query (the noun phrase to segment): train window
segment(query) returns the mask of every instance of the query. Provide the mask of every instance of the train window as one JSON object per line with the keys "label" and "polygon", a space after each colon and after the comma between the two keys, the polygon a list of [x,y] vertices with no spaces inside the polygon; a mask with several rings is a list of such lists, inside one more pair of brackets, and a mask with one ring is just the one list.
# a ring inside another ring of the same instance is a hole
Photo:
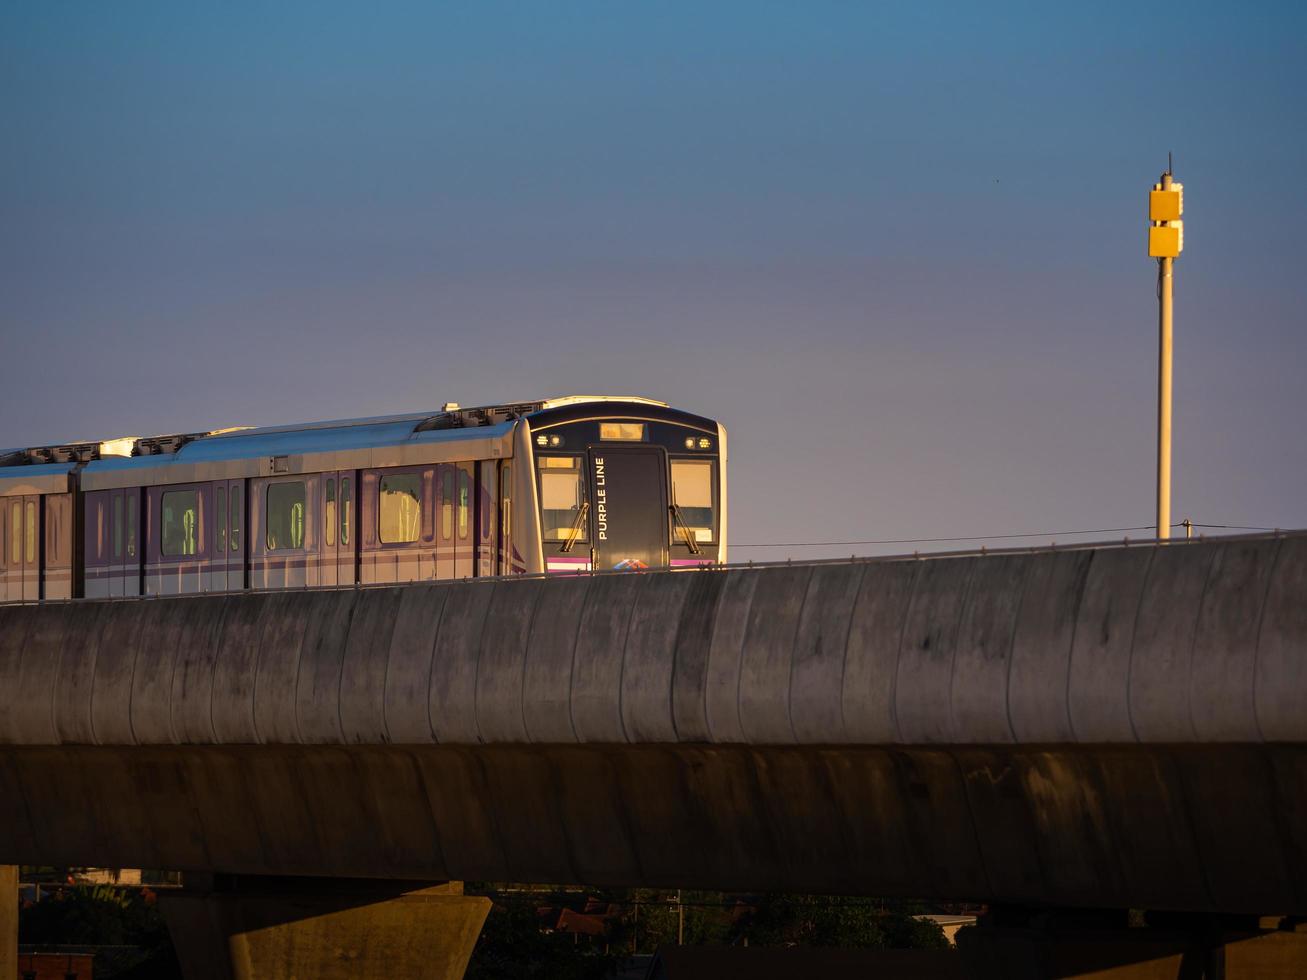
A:
{"label": "train window", "polygon": [[37,520],[36,505],[34,501],[27,501],[25,505],[25,527],[24,531],[25,553],[25,562],[30,563],[36,561],[36,534]]}
{"label": "train window", "polygon": [[46,560],[49,567],[63,567],[71,563],[71,496],[60,494],[46,497]]}
{"label": "train window", "polygon": [[350,542],[351,510],[352,502],[351,478],[342,478],[341,482],[340,505],[340,542],[342,546],[347,546]]}
{"label": "train window", "polygon": [[268,485],[266,495],[266,515],[267,521],[266,546],[269,551],[302,549],[304,545],[305,496],[305,483],[297,482],[276,483]]}
{"label": "train window", "polygon": [[62,536],[61,531],[62,515],[58,497],[46,497],[45,543],[46,547],[46,560],[47,566],[54,566],[59,564]]}
{"label": "train window", "polygon": [[442,539],[448,540],[452,538],[453,532],[454,470],[448,466],[443,468],[441,498],[441,533]]}
{"label": "train window", "polygon": [[418,541],[421,519],[421,475],[416,473],[406,473],[381,476],[379,494],[379,537],[382,543],[402,543]]}
{"label": "train window", "polygon": [[232,486],[230,496],[230,529],[229,533],[230,551],[235,552],[240,550],[240,543],[242,507],[241,502],[241,490],[239,486]]}
{"label": "train window", "polygon": [[197,490],[164,491],[161,506],[161,553],[165,556],[180,556],[195,555],[197,551],[198,529],[199,495]]}
{"label": "train window", "polygon": [[329,547],[335,546],[336,522],[335,478],[330,478],[326,481],[325,494],[324,521],[325,529],[325,544]]}
{"label": "train window", "polygon": [[113,555],[115,559],[123,557],[123,520],[124,516],[123,509],[123,497],[122,493],[115,493],[113,499],[113,520],[112,525]]}
{"label": "train window", "polygon": [[548,456],[539,458],[540,486],[543,533],[543,540],[558,542],[588,542],[588,529],[584,514],[588,511],[581,465],[581,456]]}
{"label": "train window", "polygon": [[11,506],[10,543],[11,567],[18,567],[22,561],[22,501],[14,501]]}
{"label": "train window", "polygon": [[471,478],[468,472],[460,469],[458,476],[459,481],[458,494],[458,538],[467,539],[470,520],[469,514],[471,494],[470,490]]}
{"label": "train window", "polygon": [[709,542],[713,540],[714,517],[713,512],[713,462],[706,460],[673,460],[671,464],[672,498],[677,510],[678,519],[673,530],[675,540],[682,543],[687,532],[698,542]]}
{"label": "train window", "polygon": [[138,506],[136,493],[133,491],[127,495],[126,514],[126,555],[133,558],[136,554],[136,523]]}

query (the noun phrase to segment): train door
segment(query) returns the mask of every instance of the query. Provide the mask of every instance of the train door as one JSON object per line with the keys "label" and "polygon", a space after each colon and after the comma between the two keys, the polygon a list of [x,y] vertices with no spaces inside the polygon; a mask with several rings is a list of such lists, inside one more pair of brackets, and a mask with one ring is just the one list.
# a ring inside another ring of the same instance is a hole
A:
{"label": "train door", "polygon": [[141,542],[140,513],[140,491],[134,488],[110,491],[108,502],[110,545],[109,595],[115,597],[140,595]]}
{"label": "train door", "polygon": [[476,573],[478,577],[492,576],[496,574],[495,550],[498,526],[497,485],[497,462],[492,460],[485,460],[478,463],[477,484],[474,491],[476,540]]}
{"label": "train door", "polygon": [[[17,550],[11,558],[10,549],[12,534],[10,527],[10,511],[12,504],[12,498],[0,498],[0,602],[12,601],[10,597],[11,584],[16,576],[21,576],[21,549]],[[20,524],[21,522],[21,501],[20,503]],[[18,592],[21,596],[21,584]]]}
{"label": "train door", "polygon": [[24,602],[34,602],[40,600],[40,497],[36,495],[23,496],[23,539],[22,598]]}
{"label": "train door", "polygon": [[125,579],[127,573],[125,531],[126,516],[125,489],[109,491],[107,505],[108,511],[110,564],[108,578],[108,594],[112,597],[122,597],[125,593]]}
{"label": "train door", "polygon": [[41,591],[45,599],[70,599],[73,595],[72,569],[73,547],[73,495],[69,493],[46,494],[41,501],[44,508],[44,554]]}
{"label": "train door", "polygon": [[592,516],[594,565],[595,569],[662,567],[668,565],[668,535],[667,456],[661,447],[589,449],[589,459],[592,488]]}
{"label": "train door", "polygon": [[457,467],[453,464],[440,464],[436,469],[436,486],[433,496],[437,499],[435,530],[436,579],[447,580],[455,577],[455,553],[456,541],[455,518],[455,505],[457,481]]}
{"label": "train door", "polygon": [[456,479],[454,509],[454,579],[471,578],[474,574],[475,530],[473,524],[473,492],[475,463],[457,463],[454,468]]}
{"label": "train door", "polygon": [[331,587],[342,585],[341,552],[340,530],[341,526],[340,500],[344,474],[329,472],[322,477],[322,497],[320,509],[323,523],[321,543],[321,585]]}
{"label": "train door", "polygon": [[202,590],[212,592],[222,592],[227,590],[228,540],[228,513],[226,480],[213,483],[210,491],[213,495],[212,550],[207,570],[203,575]]}
{"label": "train door", "polygon": [[40,498],[37,494],[9,498],[10,512],[10,559],[8,597],[10,601],[34,602],[40,599]]}
{"label": "train door", "polygon": [[499,509],[498,566],[497,575],[511,575],[514,571],[512,559],[513,551],[512,476],[512,463],[505,461],[500,464],[499,479]]}
{"label": "train door", "polygon": [[4,593],[0,598],[12,602],[30,602],[39,600],[39,497],[35,495],[5,497],[8,556],[8,571]]}
{"label": "train door", "polygon": [[225,490],[225,509],[221,501],[217,505],[220,520],[226,517],[225,587],[225,591],[239,591],[245,589],[246,543],[244,529],[246,522],[244,480],[226,481]]}
{"label": "train door", "polygon": [[8,601],[8,568],[9,562],[8,539],[9,505],[7,498],[0,498],[0,603]]}
{"label": "train door", "polygon": [[205,591],[221,592],[244,589],[243,544],[241,530],[243,523],[243,481],[224,481],[215,482],[210,489],[213,496],[212,553],[203,585]]}
{"label": "train door", "polygon": [[359,544],[356,531],[355,490],[357,479],[354,471],[343,471],[338,473],[337,486],[337,580],[340,585],[351,585],[359,582],[358,554]]}

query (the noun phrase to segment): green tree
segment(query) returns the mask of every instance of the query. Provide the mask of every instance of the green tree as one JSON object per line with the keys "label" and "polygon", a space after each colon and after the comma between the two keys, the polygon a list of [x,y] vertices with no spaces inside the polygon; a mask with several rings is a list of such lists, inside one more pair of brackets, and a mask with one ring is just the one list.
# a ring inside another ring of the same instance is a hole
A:
{"label": "green tree", "polygon": [[[688,945],[723,944],[729,942],[732,928],[731,905],[720,892],[683,891],[681,895],[682,908],[678,909],[675,892],[647,889],[633,889],[623,901],[626,909],[623,929],[629,931],[638,943],[637,952],[651,952],[659,946],[677,944],[679,915],[683,910],[684,920],[684,943]],[[633,947],[629,942],[622,947],[629,950]]]}
{"label": "green tree", "polygon": [[116,950],[111,957],[97,952],[96,975],[114,976],[126,980],[180,980],[181,974],[165,923],[150,889],[127,889],[102,885],[69,887],[19,910],[19,941],[24,944],[135,947]]}
{"label": "green tree", "polygon": [[32,944],[133,945],[152,948],[169,944],[166,925],[149,890],[130,890],[101,885],[71,887],[20,910],[19,933],[21,943]]}
{"label": "green tree", "polygon": [[611,975],[620,956],[606,955],[591,943],[578,944],[570,935],[546,933],[540,929],[534,900],[498,900],[488,916],[465,975],[466,980],[576,980],[598,980]]}

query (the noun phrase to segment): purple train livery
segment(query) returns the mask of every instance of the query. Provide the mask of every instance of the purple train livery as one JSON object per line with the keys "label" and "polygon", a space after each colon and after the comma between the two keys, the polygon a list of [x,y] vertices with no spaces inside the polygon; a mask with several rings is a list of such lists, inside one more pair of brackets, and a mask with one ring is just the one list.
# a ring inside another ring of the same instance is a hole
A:
{"label": "purple train livery", "polygon": [[719,423],[642,397],[573,396],[467,409],[451,403],[434,413],[81,443],[0,452],[0,602],[311,588],[542,573],[569,573],[717,564],[726,561],[726,431]]}

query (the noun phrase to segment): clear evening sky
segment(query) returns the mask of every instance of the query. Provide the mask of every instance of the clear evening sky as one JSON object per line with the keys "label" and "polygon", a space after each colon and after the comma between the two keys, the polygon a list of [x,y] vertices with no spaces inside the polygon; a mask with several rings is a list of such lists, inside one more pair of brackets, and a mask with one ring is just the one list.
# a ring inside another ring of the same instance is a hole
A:
{"label": "clear evening sky", "polygon": [[[1153,518],[1157,267],[1145,254],[1146,192],[1172,151],[1186,191],[1186,250],[1176,269],[1175,519],[1307,527],[1307,330],[1307,14],[1302,4],[918,3],[79,3],[8,0],[0,10],[0,446],[379,414],[579,392],[646,394],[723,420],[730,430],[732,543],[928,537],[1149,524]],[[734,560],[903,550],[870,547],[736,549]]]}

